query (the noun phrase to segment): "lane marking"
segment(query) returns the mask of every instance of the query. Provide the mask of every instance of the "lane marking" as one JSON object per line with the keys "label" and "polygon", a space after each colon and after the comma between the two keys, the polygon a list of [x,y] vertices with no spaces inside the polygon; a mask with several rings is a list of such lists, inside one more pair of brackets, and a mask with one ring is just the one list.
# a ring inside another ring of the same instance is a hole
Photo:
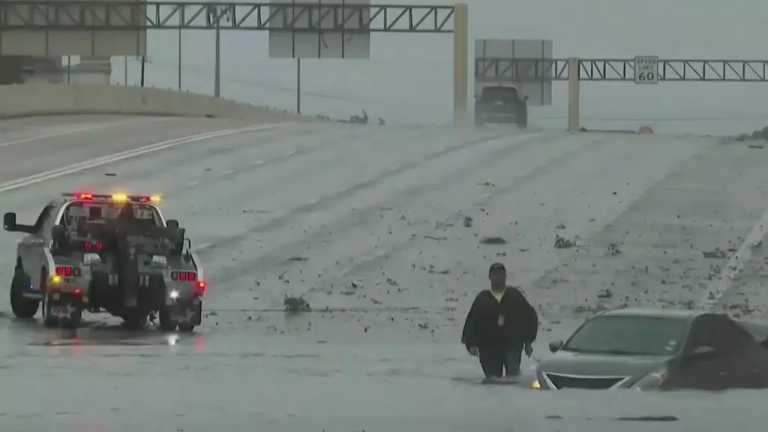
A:
{"label": "lane marking", "polygon": [[[0,142],[0,148],[7,147],[14,145],[41,140],[63,136],[88,131],[95,131],[132,123],[139,122],[132,118],[131,120],[122,121],[105,124],[100,124],[77,128],[57,131],[35,136],[16,139],[10,141]],[[146,121],[149,122],[160,121],[166,119],[154,119]]]}
{"label": "lane marking", "polygon": [[0,192],[6,192],[78,172],[150,153],[200,141],[248,132],[279,128],[292,123],[277,123],[266,125],[254,125],[240,128],[219,130],[167,140],[120,152],[80,162],[63,167],[46,171],[0,184]]}
{"label": "lane marking", "polygon": [[753,248],[759,245],[766,234],[766,227],[768,227],[768,210],[765,211],[759,221],[754,225],[751,231],[739,248],[729,259],[718,280],[712,292],[714,297],[710,298],[710,292],[706,293],[702,301],[703,306],[710,310],[716,308],[722,299],[733,286],[736,280],[744,269],[745,264],[751,259]]}

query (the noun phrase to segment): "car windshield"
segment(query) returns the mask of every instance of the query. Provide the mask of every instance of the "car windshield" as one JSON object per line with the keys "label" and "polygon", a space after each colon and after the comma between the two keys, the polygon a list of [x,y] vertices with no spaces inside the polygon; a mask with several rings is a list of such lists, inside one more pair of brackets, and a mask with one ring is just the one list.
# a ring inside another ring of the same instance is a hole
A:
{"label": "car windshield", "polygon": [[564,350],[577,352],[628,355],[672,355],[678,352],[683,343],[687,326],[687,320],[679,318],[627,316],[603,316],[589,320],[574,334],[564,347]]}
{"label": "car windshield", "polygon": [[499,100],[503,101],[508,100],[512,100],[516,99],[518,94],[517,90],[513,87],[487,87],[483,89],[481,98],[484,100]]}

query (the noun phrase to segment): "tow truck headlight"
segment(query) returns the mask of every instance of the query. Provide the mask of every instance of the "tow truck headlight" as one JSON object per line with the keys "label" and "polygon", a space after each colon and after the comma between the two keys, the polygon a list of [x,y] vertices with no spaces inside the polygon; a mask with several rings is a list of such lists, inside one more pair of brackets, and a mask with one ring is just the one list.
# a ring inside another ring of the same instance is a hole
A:
{"label": "tow truck headlight", "polygon": [[633,385],[633,389],[641,391],[650,390],[655,390],[660,388],[664,383],[667,377],[667,370],[660,370],[649,373],[639,380]]}
{"label": "tow truck headlight", "polygon": [[176,290],[171,290],[169,294],[169,298],[173,300],[174,300],[178,299],[179,295],[179,292]]}

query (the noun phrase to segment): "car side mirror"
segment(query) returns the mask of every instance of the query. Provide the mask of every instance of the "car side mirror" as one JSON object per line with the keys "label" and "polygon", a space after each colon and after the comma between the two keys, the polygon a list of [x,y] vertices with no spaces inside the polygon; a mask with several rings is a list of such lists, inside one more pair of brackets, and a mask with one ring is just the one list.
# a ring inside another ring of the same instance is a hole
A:
{"label": "car side mirror", "polygon": [[549,348],[550,352],[555,353],[562,349],[564,342],[561,340],[556,340],[558,341],[554,341],[549,344]]}
{"label": "car side mirror", "polygon": [[9,212],[4,214],[3,223],[3,228],[7,231],[11,232],[16,230],[17,225],[16,218],[16,213],[13,212]]}

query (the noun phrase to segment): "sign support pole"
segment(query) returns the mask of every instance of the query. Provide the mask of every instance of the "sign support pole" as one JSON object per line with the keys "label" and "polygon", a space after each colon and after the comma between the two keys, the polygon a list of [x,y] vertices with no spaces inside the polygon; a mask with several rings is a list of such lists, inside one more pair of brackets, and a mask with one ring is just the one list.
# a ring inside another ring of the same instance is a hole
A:
{"label": "sign support pole", "polygon": [[178,91],[182,91],[182,30],[180,26],[178,33]]}
{"label": "sign support pole", "polygon": [[217,16],[215,36],[215,62],[214,95],[216,98],[220,98],[221,85],[220,81],[221,77],[220,64],[220,21],[218,16]]}
{"label": "sign support pole", "polygon": [[297,114],[301,114],[301,58],[297,56],[297,110]]}
{"label": "sign support pole", "polygon": [[468,8],[466,4],[462,3],[456,3],[454,10],[454,124],[458,127],[464,127],[466,123],[468,96]]}
{"label": "sign support pole", "polygon": [[568,130],[572,132],[580,130],[580,90],[579,67],[579,58],[568,58],[568,88],[569,92],[568,107]]}

